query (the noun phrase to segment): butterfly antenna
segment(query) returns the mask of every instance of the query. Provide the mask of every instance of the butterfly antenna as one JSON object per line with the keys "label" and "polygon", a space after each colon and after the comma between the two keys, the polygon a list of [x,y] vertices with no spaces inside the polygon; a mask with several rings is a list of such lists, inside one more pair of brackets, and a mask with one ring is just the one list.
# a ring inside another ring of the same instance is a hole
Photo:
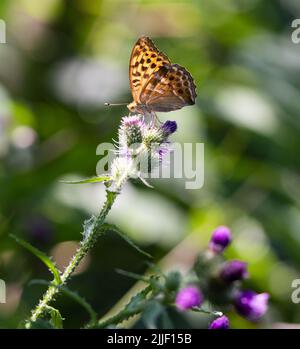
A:
{"label": "butterfly antenna", "polygon": [[107,102],[103,104],[106,106],[119,106],[126,105],[129,103],[107,103]]}

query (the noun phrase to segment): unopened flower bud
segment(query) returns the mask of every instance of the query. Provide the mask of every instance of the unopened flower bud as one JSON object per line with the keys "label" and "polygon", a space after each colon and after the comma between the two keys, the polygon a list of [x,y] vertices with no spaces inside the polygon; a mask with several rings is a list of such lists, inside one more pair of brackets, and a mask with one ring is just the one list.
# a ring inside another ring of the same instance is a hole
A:
{"label": "unopened flower bud", "polygon": [[267,312],[268,306],[269,294],[265,293],[257,294],[256,292],[249,290],[241,291],[236,295],[234,303],[237,310],[240,315],[244,317],[250,321],[257,321]]}
{"label": "unopened flower bud", "polygon": [[210,250],[211,250],[216,253],[222,253],[226,247],[230,244],[231,240],[231,234],[230,229],[224,226],[220,226],[213,232],[209,245]]}
{"label": "unopened flower bud", "polygon": [[178,309],[183,310],[187,310],[191,308],[196,307],[201,305],[203,301],[203,296],[200,290],[195,286],[189,286],[184,288],[183,288],[177,293],[176,300],[176,305]]}
{"label": "unopened flower bud", "polygon": [[209,329],[228,329],[229,327],[229,319],[224,315],[223,315],[213,321],[212,322],[209,327]]}

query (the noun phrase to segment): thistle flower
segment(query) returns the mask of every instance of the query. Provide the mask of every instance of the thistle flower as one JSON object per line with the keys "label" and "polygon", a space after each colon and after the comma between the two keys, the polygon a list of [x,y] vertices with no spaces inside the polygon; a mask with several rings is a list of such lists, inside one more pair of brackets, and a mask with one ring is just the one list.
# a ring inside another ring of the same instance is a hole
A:
{"label": "thistle flower", "polygon": [[210,323],[209,329],[228,329],[230,324],[229,323],[229,319],[224,315],[219,317]]}
{"label": "thistle flower", "polygon": [[187,310],[194,307],[200,306],[203,302],[203,296],[201,291],[195,286],[190,286],[183,288],[177,293],[176,300],[175,302],[178,309],[183,310]]}
{"label": "thistle flower", "polygon": [[230,244],[231,240],[231,234],[230,229],[224,226],[220,226],[213,232],[209,245],[209,249],[213,251],[215,253],[222,253],[226,247]]}
{"label": "thistle flower", "polygon": [[127,178],[134,178],[138,177],[146,184],[147,184],[144,179],[147,178],[149,173],[151,173],[161,164],[164,157],[170,150],[168,137],[177,130],[177,125],[175,121],[167,121],[161,126],[156,126],[152,123],[148,124],[145,123],[143,117],[140,115],[134,115],[123,117],[119,131],[118,152],[117,150],[118,157],[124,157],[125,161],[120,161],[116,160],[112,165],[111,175],[113,181],[115,180],[120,181],[122,168],[127,171]]}
{"label": "thistle flower", "polygon": [[259,320],[266,312],[268,308],[269,293],[264,293],[258,294],[253,291],[249,290],[241,291],[236,295],[234,302],[235,307],[238,313],[242,316],[249,320],[254,322]]}
{"label": "thistle flower", "polygon": [[247,263],[237,260],[232,260],[223,264],[222,268],[219,275],[222,280],[228,283],[235,282],[233,281],[241,280],[245,279],[248,275],[247,268]]}
{"label": "thistle flower", "polygon": [[127,156],[121,156],[123,157],[119,157],[115,158],[111,166],[111,179],[116,187],[121,187],[124,182],[130,177],[132,178],[137,176],[136,171],[134,164],[134,162],[131,157]]}

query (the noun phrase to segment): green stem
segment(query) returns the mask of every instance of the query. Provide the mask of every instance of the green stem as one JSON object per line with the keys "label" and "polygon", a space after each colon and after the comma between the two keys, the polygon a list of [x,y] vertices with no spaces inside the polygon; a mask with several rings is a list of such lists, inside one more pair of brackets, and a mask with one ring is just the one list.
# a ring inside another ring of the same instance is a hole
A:
{"label": "green stem", "polygon": [[[107,191],[107,195],[106,200],[99,214],[93,222],[92,228],[87,235],[84,235],[83,239],[80,244],[80,246],[71,260],[69,264],[64,271],[61,277],[61,285],[65,285],[69,280],[72,274],[80,262],[86,255],[89,250],[93,247],[101,233],[101,227],[114,202],[116,198],[119,193],[121,185],[113,192]],[[31,328],[33,323],[44,313],[49,303],[54,300],[54,296],[59,293],[59,288],[55,285],[50,285],[49,287],[41,299],[39,303],[33,311],[31,316],[26,324],[26,328]]]}

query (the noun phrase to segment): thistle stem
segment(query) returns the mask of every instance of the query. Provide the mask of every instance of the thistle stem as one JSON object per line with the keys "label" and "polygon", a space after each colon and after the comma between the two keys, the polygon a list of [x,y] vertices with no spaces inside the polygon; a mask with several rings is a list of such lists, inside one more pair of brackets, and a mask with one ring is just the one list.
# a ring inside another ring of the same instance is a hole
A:
{"label": "thistle stem", "polygon": [[[113,192],[107,191],[106,199],[98,216],[95,217],[93,224],[91,229],[87,235],[83,234],[83,238],[78,249],[61,276],[61,281],[60,286],[64,285],[68,282],[81,260],[85,257],[88,252],[94,245],[102,232],[101,227],[113,204],[115,200],[121,189],[121,185]],[[31,328],[33,323],[40,317],[43,315],[46,310],[49,303],[53,301],[55,296],[59,293],[59,288],[55,285],[50,285],[39,302],[35,309],[34,309],[30,318],[26,324],[26,328]],[[123,180],[122,184],[125,182]]]}

